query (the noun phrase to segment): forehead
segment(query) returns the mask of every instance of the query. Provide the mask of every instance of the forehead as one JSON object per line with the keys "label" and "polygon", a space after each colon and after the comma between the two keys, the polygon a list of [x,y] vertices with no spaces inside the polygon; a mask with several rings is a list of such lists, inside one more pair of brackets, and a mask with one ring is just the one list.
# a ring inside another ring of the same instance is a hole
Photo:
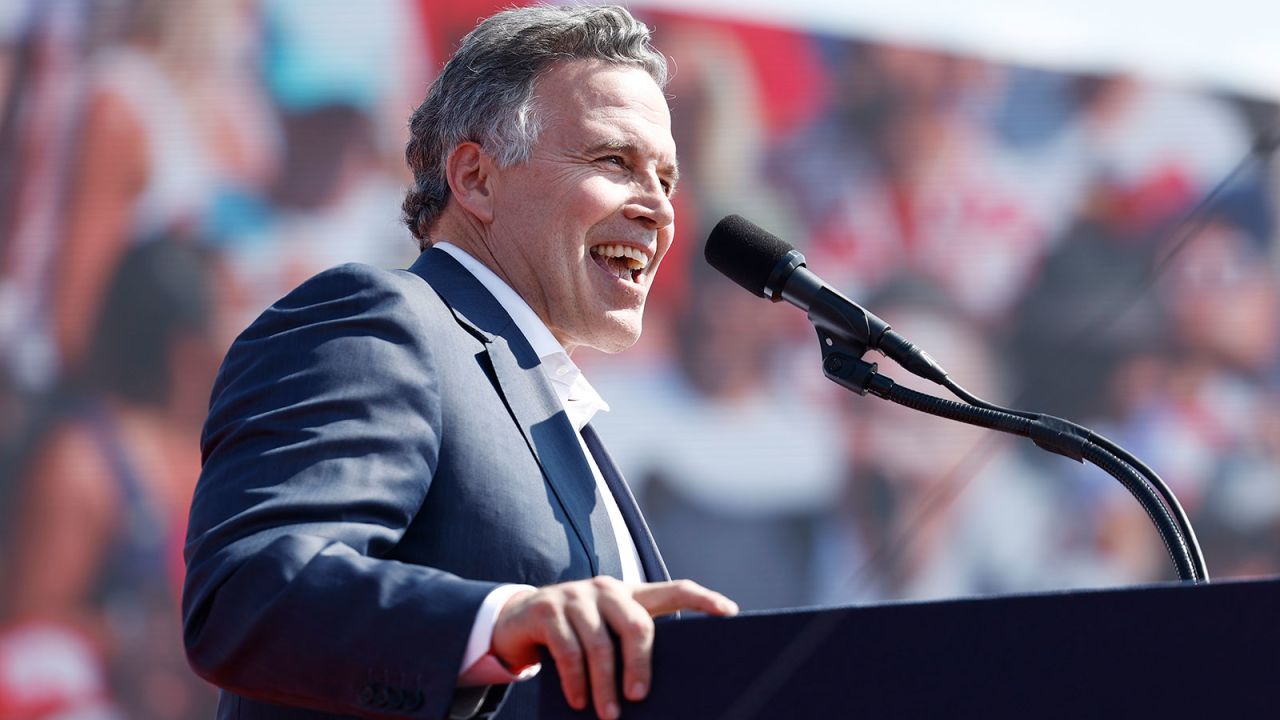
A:
{"label": "forehead", "polygon": [[591,61],[575,60],[556,64],[539,78],[535,89],[542,130],[539,135],[553,142],[586,145],[614,139],[635,146],[674,163],[675,147],[670,128],[670,113],[662,91],[650,76],[641,68]]}

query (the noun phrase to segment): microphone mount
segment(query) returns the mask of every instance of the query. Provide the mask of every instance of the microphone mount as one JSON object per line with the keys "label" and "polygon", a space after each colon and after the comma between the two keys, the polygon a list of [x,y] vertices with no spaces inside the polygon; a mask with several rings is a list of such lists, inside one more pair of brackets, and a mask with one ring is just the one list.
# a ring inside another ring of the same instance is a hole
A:
{"label": "microphone mount", "polygon": [[[817,332],[823,355],[824,370],[829,378],[861,395],[868,389],[862,382],[867,370],[858,364],[869,349],[873,349],[890,358],[912,373],[938,383],[947,381],[947,373],[928,354],[892,330],[888,323],[828,286],[815,274],[807,270],[804,255],[792,248],[778,260],[765,282],[761,295],[774,302],[784,301],[806,310],[808,318]],[[864,363],[873,373],[876,365]]]}
{"label": "microphone mount", "polygon": [[878,364],[862,359],[873,348],[895,359],[908,371],[949,387],[956,385],[933,359],[893,331],[887,323],[829,287],[804,267],[804,256],[792,249],[777,263],[765,285],[763,295],[775,302],[783,300],[808,310],[807,316],[816,331],[821,351],[824,376],[860,396],[869,394],[922,412],[1026,438],[1044,450],[1099,467],[1116,479],[1134,496],[1154,524],[1181,580],[1192,582],[1208,582],[1208,573],[1197,540],[1176,498],[1159,477],[1141,464],[1127,461],[1131,456],[1080,425],[1053,416],[948,400],[906,389],[879,372]]}
{"label": "microphone mount", "polygon": [[[1174,496],[1157,476],[1137,471],[1122,449],[1117,453],[1088,429],[1054,416],[1016,411],[1010,412],[939,398],[903,387],[879,372],[878,364],[864,361],[867,345],[820,324],[811,311],[810,317],[820,340],[823,374],[838,385],[863,396],[869,394],[929,414],[1030,439],[1040,448],[1082,463],[1088,462],[1104,470],[1123,485],[1140,504],[1155,526],[1181,580],[1196,583],[1208,582],[1208,575],[1201,551],[1184,513]],[[1139,461],[1138,467],[1147,470]]]}
{"label": "microphone mount", "polygon": [[[805,257],[793,247],[738,215],[729,215],[712,230],[704,252],[708,263],[754,294],[774,302],[787,301],[805,311],[819,338],[824,375],[838,384],[860,395],[870,394],[929,414],[1029,438],[1040,447],[1080,462],[1090,461],[1113,476],[1135,496],[1155,525],[1183,581],[1208,582],[1208,574],[1200,547],[1187,517],[1176,497],[1154,471],[1116,444],[1082,426],[1052,416],[999,407],[970,394],[948,376],[945,370],[926,353],[892,330],[887,323],[833,289],[805,267]],[[898,385],[862,357],[873,348],[911,373],[947,388],[967,404],[930,396]]]}

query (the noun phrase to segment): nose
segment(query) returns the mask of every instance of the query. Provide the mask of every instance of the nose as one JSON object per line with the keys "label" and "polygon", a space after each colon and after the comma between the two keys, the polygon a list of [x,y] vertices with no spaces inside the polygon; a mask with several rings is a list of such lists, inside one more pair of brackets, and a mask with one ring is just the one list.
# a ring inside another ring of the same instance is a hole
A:
{"label": "nose", "polygon": [[674,223],[674,208],[661,180],[655,172],[648,172],[637,176],[635,183],[635,195],[624,209],[624,216],[644,223],[648,229],[659,230]]}

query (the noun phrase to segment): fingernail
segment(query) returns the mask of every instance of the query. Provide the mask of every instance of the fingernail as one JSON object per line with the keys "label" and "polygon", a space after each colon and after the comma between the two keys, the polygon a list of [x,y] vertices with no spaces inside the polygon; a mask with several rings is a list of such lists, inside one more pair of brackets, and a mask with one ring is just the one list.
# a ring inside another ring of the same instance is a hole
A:
{"label": "fingernail", "polygon": [[644,682],[637,682],[632,684],[630,691],[630,698],[633,700],[640,700],[644,698],[647,692],[647,688]]}
{"label": "fingernail", "polygon": [[619,717],[620,713],[620,709],[616,702],[610,702],[605,709],[605,717],[609,720],[613,720]]}

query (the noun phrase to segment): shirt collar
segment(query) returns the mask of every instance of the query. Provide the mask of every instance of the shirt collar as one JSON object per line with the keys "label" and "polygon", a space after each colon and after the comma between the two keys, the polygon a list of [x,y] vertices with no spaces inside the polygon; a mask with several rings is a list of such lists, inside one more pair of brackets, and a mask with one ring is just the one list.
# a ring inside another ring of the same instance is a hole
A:
{"label": "shirt collar", "polygon": [[443,250],[456,260],[484,286],[510,316],[541,361],[544,373],[550,381],[575,430],[580,431],[598,411],[609,411],[609,405],[592,386],[555,337],[523,298],[489,268],[464,250],[447,242],[438,242],[432,246]]}
{"label": "shirt collar", "polygon": [[490,293],[510,316],[520,331],[540,359],[558,353],[565,353],[564,348],[532,309],[510,286],[489,268],[464,250],[447,242],[438,242],[432,246],[447,252],[475,277]]}

